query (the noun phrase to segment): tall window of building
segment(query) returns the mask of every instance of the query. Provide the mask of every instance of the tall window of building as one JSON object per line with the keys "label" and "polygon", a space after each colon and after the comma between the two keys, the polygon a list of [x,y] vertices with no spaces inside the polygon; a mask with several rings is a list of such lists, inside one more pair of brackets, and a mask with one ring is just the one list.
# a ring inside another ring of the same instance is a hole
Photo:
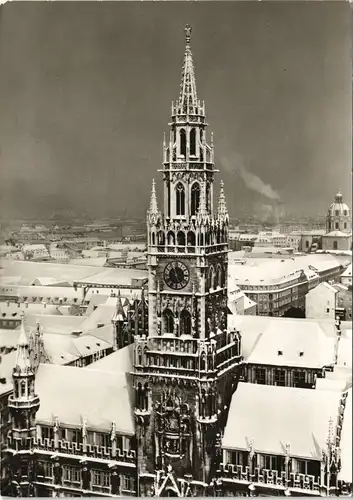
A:
{"label": "tall window of building", "polygon": [[339,229],[339,224],[337,221],[335,224],[335,229]]}
{"label": "tall window of building", "polygon": [[77,467],[69,466],[63,466],[63,477],[64,481],[79,482],[81,481],[81,469]]}
{"label": "tall window of building", "polygon": [[283,470],[284,470],[284,457],[272,455],[265,455],[264,454],[262,464],[263,462],[263,468],[269,470],[275,470],[279,472]]}
{"label": "tall window of building", "polygon": [[264,368],[256,368],[255,371],[255,383],[265,385],[266,383],[266,372]]}
{"label": "tall window of building", "polygon": [[190,155],[196,155],[196,132],[194,128],[190,130]]}
{"label": "tall window of building", "polygon": [[211,208],[211,190],[210,183],[207,183],[206,188],[206,206],[209,211]]}
{"label": "tall window of building", "polygon": [[176,192],[176,214],[179,215],[185,215],[185,189],[182,183],[178,183],[175,188]]}
{"label": "tall window of building", "polygon": [[333,249],[336,250],[338,249],[338,243],[335,239],[335,241],[333,241]]}
{"label": "tall window of building", "polygon": [[164,332],[162,333],[173,333],[174,331],[174,316],[171,310],[170,309],[166,309],[163,313],[164,327]]}
{"label": "tall window of building", "polygon": [[93,469],[92,472],[92,484],[96,486],[109,487],[110,485],[110,477],[109,473],[95,469]]}
{"label": "tall window of building", "polygon": [[122,489],[130,491],[135,491],[135,484],[134,477],[133,477],[129,475],[123,475],[122,478]]}
{"label": "tall window of building", "polygon": [[184,129],[181,129],[180,132],[180,154],[185,157],[186,155],[186,133]]}
{"label": "tall window of building", "polygon": [[107,433],[100,433],[99,436],[99,441],[100,442],[96,443],[103,447],[109,448],[111,445],[110,435]]}
{"label": "tall window of building", "polygon": [[303,371],[296,371],[294,372],[293,381],[294,387],[305,387],[305,372]]}
{"label": "tall window of building", "polygon": [[285,371],[281,369],[276,369],[274,375],[274,379],[275,385],[280,386],[285,386]]}
{"label": "tall window of building", "polygon": [[191,215],[196,215],[197,211],[199,207],[200,197],[200,186],[198,182],[196,182],[192,185],[191,192]]}
{"label": "tall window of building", "polygon": [[53,427],[43,426],[42,425],[41,430],[42,439],[50,439],[50,440],[54,439],[54,431]]}
{"label": "tall window of building", "polygon": [[183,335],[190,335],[191,333],[191,317],[190,313],[186,310],[185,309],[181,312],[180,319],[180,334]]}

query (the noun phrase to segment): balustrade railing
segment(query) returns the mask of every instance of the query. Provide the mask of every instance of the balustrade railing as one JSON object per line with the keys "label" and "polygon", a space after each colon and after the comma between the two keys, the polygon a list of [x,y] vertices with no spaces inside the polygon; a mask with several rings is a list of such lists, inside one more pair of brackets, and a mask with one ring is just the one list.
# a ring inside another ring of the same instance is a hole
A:
{"label": "balustrade railing", "polygon": [[260,485],[266,485],[283,488],[296,489],[312,491],[319,491],[320,487],[320,483],[319,478],[312,475],[308,475],[300,473],[290,473],[288,474],[284,471],[271,470],[269,469],[255,468],[252,474],[251,474],[249,466],[226,464],[221,463],[220,466],[220,477],[224,476],[224,477]]}
{"label": "balustrade railing", "polygon": [[37,438],[34,442],[34,447],[39,450],[50,451],[74,455],[86,455],[93,458],[100,458],[110,460],[125,461],[123,462],[134,463],[136,458],[136,454],[134,450],[122,450],[119,448],[116,449],[116,456],[112,457],[112,447],[108,447],[96,445],[88,444],[84,446],[83,442],[78,443],[65,440],[58,440],[58,444],[56,448],[54,439],[43,438]]}

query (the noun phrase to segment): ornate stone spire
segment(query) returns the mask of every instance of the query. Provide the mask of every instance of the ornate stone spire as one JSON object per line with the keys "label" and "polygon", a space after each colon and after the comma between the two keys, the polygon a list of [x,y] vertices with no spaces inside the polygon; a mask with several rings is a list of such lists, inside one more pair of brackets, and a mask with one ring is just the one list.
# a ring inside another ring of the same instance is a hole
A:
{"label": "ornate stone spire", "polygon": [[16,363],[16,367],[18,367],[21,372],[26,372],[31,369],[31,365],[29,351],[29,343],[27,335],[25,331],[24,320],[24,314],[22,311],[21,318],[21,331],[18,342],[17,356]]}
{"label": "ornate stone spire", "polygon": [[156,224],[158,220],[160,217],[160,213],[158,209],[156,192],[155,185],[155,181],[153,178],[152,183],[151,196],[150,201],[150,205],[148,213],[148,217],[151,224]]}
{"label": "ornate stone spire", "polygon": [[195,114],[200,104],[197,98],[195,74],[191,49],[190,45],[192,29],[190,25],[185,25],[185,49],[184,62],[183,64],[179,98],[177,104],[177,110],[178,114]]}
{"label": "ornate stone spire", "polygon": [[158,213],[158,209],[156,193],[155,186],[155,181],[153,178],[152,183],[152,185],[150,203],[149,214],[152,215],[157,215]]}
{"label": "ornate stone spire", "polygon": [[224,218],[228,217],[228,211],[227,209],[225,196],[224,189],[224,183],[222,180],[220,183],[220,189],[218,207],[218,216]]}
{"label": "ornate stone spire", "polygon": [[208,214],[206,203],[206,187],[204,181],[201,186],[200,198],[198,210],[198,215],[203,216],[207,216]]}
{"label": "ornate stone spire", "polygon": [[118,294],[116,308],[116,310],[112,319],[113,322],[124,321],[125,317],[125,312],[123,308],[120,291],[119,289]]}

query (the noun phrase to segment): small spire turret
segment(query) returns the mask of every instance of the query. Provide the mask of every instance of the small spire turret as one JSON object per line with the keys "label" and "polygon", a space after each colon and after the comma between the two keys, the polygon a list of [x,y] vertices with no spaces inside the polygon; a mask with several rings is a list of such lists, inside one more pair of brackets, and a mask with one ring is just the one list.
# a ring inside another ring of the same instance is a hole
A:
{"label": "small spire turret", "polygon": [[227,209],[225,196],[224,189],[224,183],[222,180],[220,183],[220,189],[218,207],[218,217],[223,219],[227,219],[228,217],[228,211]]}

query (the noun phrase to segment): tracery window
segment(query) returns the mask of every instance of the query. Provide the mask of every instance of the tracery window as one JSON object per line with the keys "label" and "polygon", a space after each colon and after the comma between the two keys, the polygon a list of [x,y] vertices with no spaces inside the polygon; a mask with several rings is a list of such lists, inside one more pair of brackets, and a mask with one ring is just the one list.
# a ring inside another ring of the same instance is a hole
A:
{"label": "tracery window", "polygon": [[196,215],[197,211],[199,207],[200,197],[200,186],[198,182],[196,182],[192,185],[191,192],[191,215]]}
{"label": "tracery window", "polygon": [[175,188],[176,192],[176,215],[185,215],[185,189],[182,183],[178,183]]}

